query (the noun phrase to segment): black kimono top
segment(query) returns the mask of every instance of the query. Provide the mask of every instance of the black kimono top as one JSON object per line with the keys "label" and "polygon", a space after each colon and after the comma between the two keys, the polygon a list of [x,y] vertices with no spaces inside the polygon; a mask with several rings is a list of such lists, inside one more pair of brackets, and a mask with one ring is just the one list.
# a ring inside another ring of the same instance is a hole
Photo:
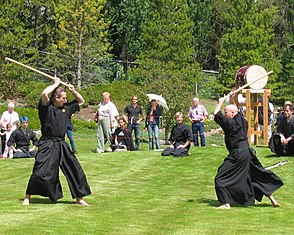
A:
{"label": "black kimono top", "polygon": [[[174,147],[176,148],[178,145],[186,143],[187,140],[193,141],[193,138],[192,133],[190,129],[186,124],[182,123],[178,124],[177,124],[172,128],[171,133],[169,140],[169,141],[174,142]],[[185,148],[189,150],[190,146],[190,144]]]}
{"label": "black kimono top", "polygon": [[289,120],[289,122],[285,116],[283,117],[282,118],[278,126],[277,131],[278,133],[282,133],[286,139],[287,138],[292,137],[294,140],[294,116],[292,115]]}
{"label": "black kimono top", "polygon": [[30,143],[32,140],[32,144],[35,146],[39,145],[38,144],[38,140],[35,133],[31,130],[30,129],[26,129],[25,134],[20,127],[14,131],[12,133],[7,143],[7,146],[11,146],[15,144],[16,144],[16,149],[23,147],[29,147],[31,143]]}
{"label": "black kimono top", "polygon": [[227,148],[229,152],[234,149],[237,149],[239,146],[239,142],[246,140],[247,141],[248,121],[239,113],[232,118],[229,118],[221,113],[221,111],[219,111],[215,116],[214,121],[220,125],[223,130],[225,134],[225,143]]}
{"label": "black kimono top", "polygon": [[63,107],[58,107],[54,106],[51,102],[46,106],[42,105],[41,100],[39,101],[38,110],[39,117],[41,124],[41,131],[43,136],[50,137],[57,137],[64,138],[67,129],[68,123],[68,117],[69,117],[74,113],[80,110],[80,107],[77,101],[75,100],[65,104],[64,105]]}

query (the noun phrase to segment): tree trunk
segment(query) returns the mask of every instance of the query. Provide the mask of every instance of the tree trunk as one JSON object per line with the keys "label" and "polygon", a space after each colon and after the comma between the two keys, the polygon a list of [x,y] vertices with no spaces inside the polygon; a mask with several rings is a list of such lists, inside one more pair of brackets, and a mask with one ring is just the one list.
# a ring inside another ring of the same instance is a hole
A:
{"label": "tree trunk", "polygon": [[77,79],[77,86],[76,84],[77,89],[81,89],[82,81],[82,61],[81,63],[82,57],[81,51],[82,43],[82,35],[80,35],[80,38],[78,46],[78,54],[77,67],[77,71],[76,75]]}

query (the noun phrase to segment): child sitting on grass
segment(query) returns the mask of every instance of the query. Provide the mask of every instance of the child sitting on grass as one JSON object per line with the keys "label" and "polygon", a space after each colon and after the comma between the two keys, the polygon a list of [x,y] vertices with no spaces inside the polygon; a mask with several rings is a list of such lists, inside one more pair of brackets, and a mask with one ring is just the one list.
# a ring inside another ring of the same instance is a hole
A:
{"label": "child sitting on grass", "polygon": [[116,152],[121,151],[130,151],[134,150],[134,148],[131,133],[129,129],[125,128],[126,120],[125,122],[124,118],[120,118],[118,121],[118,127],[115,131],[113,135],[114,142],[111,146],[112,151]]}

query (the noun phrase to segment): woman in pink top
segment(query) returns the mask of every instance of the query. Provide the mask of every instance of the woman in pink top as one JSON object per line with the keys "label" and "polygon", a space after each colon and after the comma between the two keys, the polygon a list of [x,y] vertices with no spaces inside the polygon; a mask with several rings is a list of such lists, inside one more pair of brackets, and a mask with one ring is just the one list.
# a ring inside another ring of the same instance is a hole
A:
{"label": "woman in pink top", "polygon": [[104,92],[103,95],[103,100],[98,106],[98,110],[96,114],[96,119],[98,123],[97,128],[97,141],[98,145],[96,150],[93,152],[100,153],[101,153],[105,151],[105,144],[108,140],[111,145],[112,134],[112,130],[114,130],[117,125],[117,121],[119,118],[119,114],[117,109],[115,105],[111,102],[110,95],[108,92]]}

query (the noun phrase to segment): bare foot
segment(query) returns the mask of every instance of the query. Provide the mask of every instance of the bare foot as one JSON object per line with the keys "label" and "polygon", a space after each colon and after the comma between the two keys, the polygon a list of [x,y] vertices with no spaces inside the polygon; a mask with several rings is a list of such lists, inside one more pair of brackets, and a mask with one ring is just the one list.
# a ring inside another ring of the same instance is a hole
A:
{"label": "bare foot", "polygon": [[218,209],[230,209],[230,207],[231,209],[230,204],[227,203],[222,205],[218,207],[216,208]]}
{"label": "bare foot", "polygon": [[270,199],[270,200],[274,208],[275,207],[280,207],[281,206],[275,199],[275,198],[271,195],[267,197]]}
{"label": "bare foot", "polygon": [[78,198],[76,199],[77,203],[78,204],[84,206],[90,206],[88,203],[83,200],[83,198]]}
{"label": "bare foot", "polygon": [[30,205],[30,196],[26,196],[23,201],[23,205],[28,206]]}

